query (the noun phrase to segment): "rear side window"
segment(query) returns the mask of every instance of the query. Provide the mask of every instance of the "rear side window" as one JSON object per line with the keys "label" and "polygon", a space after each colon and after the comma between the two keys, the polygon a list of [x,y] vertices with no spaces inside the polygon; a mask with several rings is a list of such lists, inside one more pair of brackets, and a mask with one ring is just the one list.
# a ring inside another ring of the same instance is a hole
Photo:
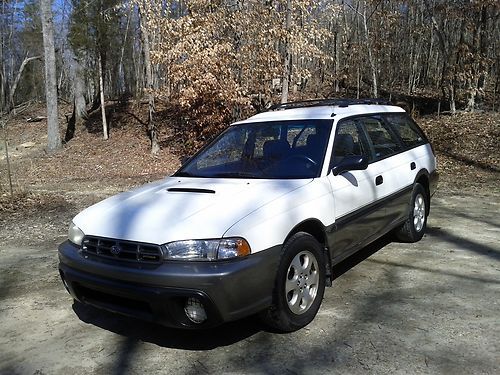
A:
{"label": "rear side window", "polygon": [[357,120],[363,124],[372,147],[375,161],[402,151],[401,145],[390,129],[380,118],[372,117],[364,117]]}
{"label": "rear side window", "polygon": [[411,148],[420,145],[425,144],[426,140],[424,136],[420,130],[412,120],[405,115],[398,115],[389,115],[385,116],[386,119],[400,138],[406,147]]}

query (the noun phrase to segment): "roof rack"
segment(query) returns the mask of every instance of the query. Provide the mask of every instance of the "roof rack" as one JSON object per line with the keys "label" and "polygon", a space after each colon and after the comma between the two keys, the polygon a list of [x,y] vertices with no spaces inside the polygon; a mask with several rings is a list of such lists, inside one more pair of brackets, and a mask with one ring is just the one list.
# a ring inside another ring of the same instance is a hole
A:
{"label": "roof rack", "polygon": [[283,110],[295,108],[313,107],[320,106],[328,106],[347,107],[350,105],[389,105],[392,103],[390,101],[383,99],[378,98],[374,99],[317,99],[302,101],[282,103],[276,104],[270,107],[267,111]]}

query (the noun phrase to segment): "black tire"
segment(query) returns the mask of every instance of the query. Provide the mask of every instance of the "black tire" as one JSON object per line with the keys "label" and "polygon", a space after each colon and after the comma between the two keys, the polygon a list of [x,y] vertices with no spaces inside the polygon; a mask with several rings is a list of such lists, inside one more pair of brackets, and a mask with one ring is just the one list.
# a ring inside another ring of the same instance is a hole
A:
{"label": "black tire", "polygon": [[[280,264],[276,276],[272,306],[261,314],[261,319],[270,327],[281,332],[290,332],[295,331],[309,324],[315,317],[320,307],[323,298],[325,286],[325,262],[321,245],[313,236],[303,232],[298,232],[288,239],[283,247]],[[287,292],[290,287],[294,288]]]}
{"label": "black tire", "polygon": [[422,185],[418,183],[416,183],[413,189],[409,209],[408,218],[402,226],[396,230],[395,235],[398,240],[411,243],[419,241],[423,236],[426,230],[427,218],[429,210],[428,208],[429,200],[426,191]]}

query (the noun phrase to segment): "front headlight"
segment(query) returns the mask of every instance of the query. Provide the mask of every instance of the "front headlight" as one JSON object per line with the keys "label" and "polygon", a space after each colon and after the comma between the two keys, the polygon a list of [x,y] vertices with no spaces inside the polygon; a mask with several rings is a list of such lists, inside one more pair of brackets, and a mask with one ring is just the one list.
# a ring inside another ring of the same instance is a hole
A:
{"label": "front headlight", "polygon": [[165,245],[166,253],[165,259],[170,260],[182,260],[205,261],[210,261],[220,259],[226,259],[245,256],[251,253],[250,247],[246,240],[239,238],[230,238],[226,239],[206,240],[188,240],[172,242]]}
{"label": "front headlight", "polygon": [[84,235],[83,231],[79,228],[72,222],[70,225],[68,232],[68,239],[73,243],[79,246],[81,246],[81,245]]}

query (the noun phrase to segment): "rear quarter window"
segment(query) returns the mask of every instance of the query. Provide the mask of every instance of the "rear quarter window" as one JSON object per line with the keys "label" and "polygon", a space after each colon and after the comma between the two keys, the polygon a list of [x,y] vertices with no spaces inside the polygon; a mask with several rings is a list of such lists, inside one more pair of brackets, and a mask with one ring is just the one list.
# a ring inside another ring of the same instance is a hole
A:
{"label": "rear quarter window", "polygon": [[387,121],[402,141],[406,147],[411,148],[420,145],[425,144],[427,141],[425,137],[421,131],[417,126],[408,116],[399,114],[395,115],[386,115],[385,117]]}

